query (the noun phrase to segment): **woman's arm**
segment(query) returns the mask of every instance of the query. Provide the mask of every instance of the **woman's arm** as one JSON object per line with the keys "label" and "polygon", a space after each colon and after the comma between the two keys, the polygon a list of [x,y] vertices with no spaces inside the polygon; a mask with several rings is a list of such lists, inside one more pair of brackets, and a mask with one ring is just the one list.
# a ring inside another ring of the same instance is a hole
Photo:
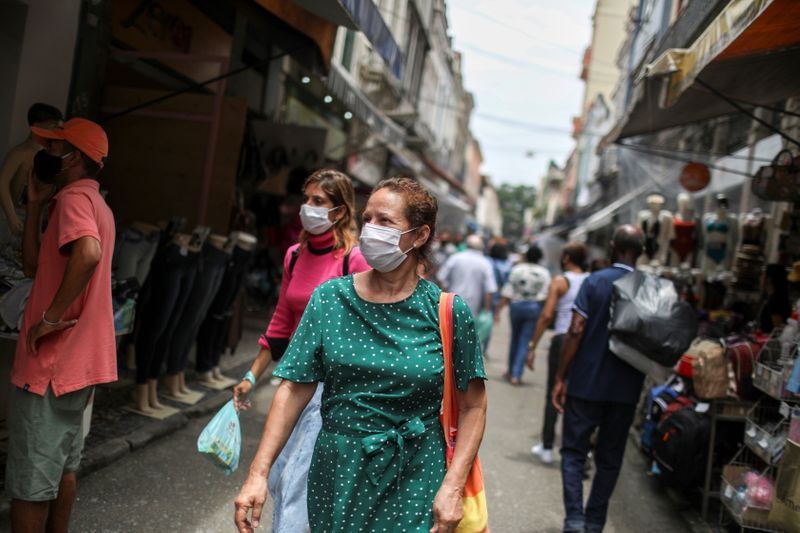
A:
{"label": "woman's arm", "polygon": [[495,323],[499,322],[500,318],[500,314],[504,307],[507,306],[511,299],[505,296],[502,296],[498,303],[495,311],[494,318]]}
{"label": "woman's arm", "polygon": [[[271,466],[283,448],[303,410],[311,399],[317,387],[317,383],[296,383],[284,380],[278,388],[272,403],[257,452],[251,465],[248,477],[235,501],[235,523],[240,533],[252,533],[254,528],[259,526],[262,511],[267,495],[267,479]],[[251,510],[251,521],[246,517]]]}
{"label": "woman's arm", "polygon": [[559,300],[567,290],[567,283],[565,277],[559,276],[554,279],[550,286],[548,296],[541,314],[538,320],[535,333],[528,347],[529,352],[528,357],[528,367],[533,369],[533,363],[535,351],[545,331],[550,325],[554,319],[556,307]]}
{"label": "woman's arm", "polygon": [[[249,405],[249,401],[244,401],[255,386],[248,379],[244,378],[233,388],[233,399],[237,410],[246,410]],[[250,369],[256,382],[268,368],[272,361],[271,350],[263,345]]]}
{"label": "woman's arm", "polygon": [[454,530],[463,517],[462,498],[464,487],[481,443],[485,429],[487,402],[485,384],[482,379],[472,379],[466,392],[457,391],[457,399],[459,410],[458,437],[452,461],[433,504],[434,526],[430,533],[440,533]]}

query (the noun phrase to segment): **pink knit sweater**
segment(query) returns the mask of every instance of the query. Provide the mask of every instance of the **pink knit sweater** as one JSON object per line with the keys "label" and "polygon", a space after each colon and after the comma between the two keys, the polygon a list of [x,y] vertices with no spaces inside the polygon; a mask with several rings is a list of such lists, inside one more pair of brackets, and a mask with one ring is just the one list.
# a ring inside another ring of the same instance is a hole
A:
{"label": "pink knit sweater", "polygon": [[[309,235],[308,246],[301,251],[291,274],[289,270],[293,252],[300,246],[296,244],[288,249],[284,259],[283,277],[277,307],[271,319],[265,335],[260,337],[259,344],[266,348],[270,348],[266,337],[287,339],[292,336],[310,299],[311,294],[317,286],[328,280],[342,275],[344,255],[341,250],[331,250],[334,243],[333,230],[320,235]],[[370,270],[358,247],[353,247],[349,259],[349,274]]]}

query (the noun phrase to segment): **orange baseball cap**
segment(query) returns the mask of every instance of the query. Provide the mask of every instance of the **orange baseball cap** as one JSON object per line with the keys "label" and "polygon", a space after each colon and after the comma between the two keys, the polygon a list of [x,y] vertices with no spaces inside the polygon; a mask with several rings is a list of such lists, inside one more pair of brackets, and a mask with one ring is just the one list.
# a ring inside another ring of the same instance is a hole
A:
{"label": "orange baseball cap", "polygon": [[67,121],[63,125],[51,130],[37,127],[30,127],[31,131],[41,138],[46,139],[65,140],[102,167],[103,163],[108,154],[108,138],[102,127],[94,122],[83,118],[74,118]]}

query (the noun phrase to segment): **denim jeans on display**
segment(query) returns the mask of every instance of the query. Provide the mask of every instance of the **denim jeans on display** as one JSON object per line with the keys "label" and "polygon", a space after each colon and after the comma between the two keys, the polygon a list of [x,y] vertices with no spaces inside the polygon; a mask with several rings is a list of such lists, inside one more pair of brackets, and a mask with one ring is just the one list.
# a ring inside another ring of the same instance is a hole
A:
{"label": "denim jeans on display", "polygon": [[207,372],[219,365],[220,358],[225,349],[232,306],[243,283],[252,256],[252,252],[237,246],[234,250],[231,259],[223,277],[221,284],[197,335],[197,347],[196,372]]}
{"label": "denim jeans on display", "polygon": [[120,237],[114,261],[115,278],[119,280],[126,280],[135,277],[141,286],[143,286],[150,272],[153,261],[159,246],[160,232],[156,231],[148,234],[134,227],[130,227]]}
{"label": "denim jeans on display", "polygon": [[168,353],[167,366],[167,373],[173,375],[184,371],[192,345],[215,297],[221,285],[231,255],[207,243],[203,250],[202,262],[183,312],[178,321],[173,335]]}
{"label": "denim jeans on display", "polygon": [[140,311],[142,316],[136,343],[137,384],[146,383],[148,379],[157,379],[159,375],[178,320],[184,309],[193,285],[201,259],[201,253],[182,253],[181,248],[174,244],[168,244],[154,261],[149,292],[150,298]]}
{"label": "denim jeans on display", "polygon": [[313,397],[302,413],[288,441],[270,471],[268,482],[270,494],[274,501],[272,529],[273,533],[306,533],[310,531],[308,520],[307,501],[307,480],[316,440],[322,426],[320,408],[324,384],[320,383]]}
{"label": "denim jeans on display", "polygon": [[558,418],[558,413],[552,403],[551,397],[560,360],[560,356],[565,336],[564,334],[553,336],[548,353],[548,359],[547,384],[545,401],[544,416],[542,435],[542,443],[544,448],[550,450],[553,448],[555,437],[555,430]]}
{"label": "denim jeans on display", "polygon": [[542,309],[542,303],[538,301],[520,301],[509,304],[512,334],[509,350],[509,373],[512,378],[520,379],[523,373],[528,351],[528,345],[533,336],[538,319]]}
{"label": "denim jeans on display", "polygon": [[[609,501],[615,487],[623,461],[629,430],[635,414],[635,405],[610,402],[597,402],[578,399],[570,396],[566,402],[563,420],[561,462],[565,514],[564,531],[584,531],[588,533],[601,533],[607,518]],[[599,428],[594,454],[596,471],[592,484],[590,495],[585,507],[583,503],[583,482],[584,464],[591,446],[590,439],[596,428]]]}

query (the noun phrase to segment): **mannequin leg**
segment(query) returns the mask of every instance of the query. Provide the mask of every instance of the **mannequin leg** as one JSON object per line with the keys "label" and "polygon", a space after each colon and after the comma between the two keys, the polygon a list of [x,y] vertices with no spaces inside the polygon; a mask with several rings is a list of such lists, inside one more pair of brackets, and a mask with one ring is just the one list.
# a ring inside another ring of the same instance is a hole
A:
{"label": "mannequin leg", "polygon": [[182,394],[186,395],[195,393],[195,391],[187,386],[185,378],[185,371],[178,374],[179,380],[179,389]]}
{"label": "mannequin leg", "polygon": [[149,401],[148,390],[148,386],[145,382],[145,384],[137,384],[134,393],[134,402],[136,409],[142,412],[147,413],[151,413],[154,411],[150,406]]}
{"label": "mannequin leg", "polygon": [[149,379],[147,383],[148,401],[151,409],[162,409],[163,405],[159,402],[157,393],[158,379]]}
{"label": "mannequin leg", "polygon": [[176,398],[182,397],[181,396],[179,376],[178,374],[166,374],[164,378],[165,385],[169,396]]}

